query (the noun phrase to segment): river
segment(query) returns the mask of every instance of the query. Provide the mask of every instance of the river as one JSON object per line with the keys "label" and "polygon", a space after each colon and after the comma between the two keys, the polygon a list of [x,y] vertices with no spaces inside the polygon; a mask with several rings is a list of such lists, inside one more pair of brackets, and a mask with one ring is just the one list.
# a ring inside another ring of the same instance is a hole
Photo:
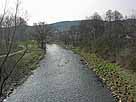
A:
{"label": "river", "polygon": [[33,75],[32,75],[25,81],[23,85],[19,86],[6,100],[6,102],[115,102],[110,90],[104,85],[102,83],[93,71],[92,71],[85,65],[80,61],[80,56],[76,54],[75,54],[71,51],[63,48],[58,45],[54,44],[50,45],[47,45],[47,53],[44,59],[40,61],[40,67],[35,70],[34,71]]}

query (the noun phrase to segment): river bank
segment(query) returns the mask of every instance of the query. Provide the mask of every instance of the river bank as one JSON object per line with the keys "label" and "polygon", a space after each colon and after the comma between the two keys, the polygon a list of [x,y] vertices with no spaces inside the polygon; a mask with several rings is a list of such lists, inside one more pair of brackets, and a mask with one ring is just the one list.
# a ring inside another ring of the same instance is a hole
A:
{"label": "river bank", "polygon": [[[7,82],[5,87],[3,91],[4,91],[4,95],[2,96],[1,101],[7,97],[11,95],[10,94],[15,90],[13,89],[16,89],[20,84],[21,86],[28,77],[29,76],[32,74],[34,69],[38,68],[38,64],[40,60],[44,57],[44,52],[39,48],[38,47],[36,42],[31,41],[27,41],[25,42],[21,42],[23,46],[24,45],[27,44],[28,45],[28,49],[23,58],[16,67],[16,68],[11,76]],[[13,63],[10,60],[14,61],[20,57],[23,52],[24,51],[22,51],[15,53],[16,54],[10,56],[9,59],[10,62],[8,63]]]}
{"label": "river bank", "polygon": [[104,82],[112,91],[113,95],[117,97],[119,101],[120,102],[135,102],[136,100],[136,81],[134,80],[136,77],[136,73],[126,70],[120,67],[121,66],[114,63],[111,63],[107,61],[106,61],[99,57],[95,54],[89,53],[84,50],[85,49],[76,48],[72,48],[72,50],[76,53],[80,54],[88,63],[89,66],[91,66],[90,68],[103,80],[103,84]]}
{"label": "river bank", "polygon": [[47,50],[46,57],[40,61],[40,67],[36,69],[32,75],[20,86],[11,95],[7,98],[6,102],[116,102],[114,97],[112,95],[110,90],[104,85],[101,82],[94,72],[90,70],[87,66],[82,63],[81,58],[79,55],[75,54],[70,50],[65,49],[55,44],[50,44],[52,45],[47,45]]}

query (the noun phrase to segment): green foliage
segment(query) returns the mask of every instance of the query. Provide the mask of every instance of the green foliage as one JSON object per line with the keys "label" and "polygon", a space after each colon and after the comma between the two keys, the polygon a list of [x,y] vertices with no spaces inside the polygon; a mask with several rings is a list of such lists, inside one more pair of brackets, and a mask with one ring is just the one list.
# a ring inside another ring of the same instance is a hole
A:
{"label": "green foliage", "polygon": [[76,47],[78,48],[74,48],[72,49],[75,53],[79,53],[80,52],[80,48]]}
{"label": "green foliage", "polygon": [[[24,42],[18,42],[18,44],[22,45],[26,45],[27,43],[28,47],[28,50],[24,57],[23,58],[16,67],[16,68],[11,76],[11,77],[7,82],[7,84],[5,88],[7,91],[12,85],[16,86],[20,85],[27,77],[27,76],[31,74],[34,69],[38,68],[38,62],[39,62],[41,58],[43,58],[44,55],[43,50],[39,49],[37,43],[34,41],[26,41]],[[12,63],[11,61],[15,62],[17,58],[18,59],[21,55],[21,54],[22,53],[18,54],[12,57],[10,57],[9,62],[8,64]],[[10,65],[9,69],[11,67]]]}
{"label": "green foliage", "polygon": [[[72,50],[77,53],[82,55],[90,64],[90,65],[94,67],[93,69],[101,78],[105,80],[105,83],[109,85],[115,94],[117,94],[122,100],[122,102],[133,102],[132,99],[133,95],[134,96],[136,100],[136,86],[136,82],[133,80],[136,78],[136,74],[131,75],[127,73],[134,70],[134,74],[136,70],[136,19],[129,19],[123,20],[123,16],[119,11],[115,11],[109,10],[106,13],[106,21],[102,20],[100,15],[96,13],[90,18],[86,20],[82,20],[79,27],[76,27],[79,29],[73,30],[75,27],[70,29],[69,31],[61,32],[60,39],[65,45],[73,46],[79,48],[73,48]],[[126,72],[125,71],[127,70],[126,69],[130,71]],[[96,54],[91,54],[91,53],[95,53]]]}
{"label": "green foliage", "polygon": [[130,60],[129,61],[129,68],[134,70],[135,72],[136,70],[136,56],[131,56]]}
{"label": "green foliage", "polygon": [[131,73],[129,72],[131,71],[126,72],[123,70],[122,69],[119,65],[108,62],[99,57],[95,54],[91,54],[91,53],[84,52],[84,49],[82,50],[78,48],[72,49],[72,50],[77,53],[78,53],[83,57],[84,57],[87,62],[88,62],[90,66],[96,73],[101,79],[102,77],[103,82],[107,84],[111,89],[113,93],[116,97],[119,97],[117,98],[123,101],[121,102],[133,102],[133,100],[136,100],[136,89],[135,84],[136,86],[136,80],[135,82],[136,75]]}
{"label": "green foliage", "polygon": [[[83,20],[81,21],[79,26],[73,27],[73,25],[69,31],[61,32],[60,39],[62,41],[67,45],[72,45],[76,47],[84,48],[85,49],[89,52],[93,52],[105,59],[109,60],[109,61],[118,63],[126,68],[126,67],[131,70],[132,68],[135,72],[136,68],[135,67],[135,62],[133,56],[136,56],[136,47],[135,49],[136,43],[136,19],[129,19],[123,20],[123,16],[119,11],[115,10],[116,11],[108,10],[106,13],[106,21],[103,21],[98,13],[96,13],[85,20]],[[123,50],[126,50],[124,49],[129,49],[126,55],[122,55]],[[125,59],[127,58],[128,53],[129,55],[130,54],[129,56],[132,56],[132,58]],[[130,51],[133,49],[133,52]],[[125,62],[126,64],[123,63]]]}

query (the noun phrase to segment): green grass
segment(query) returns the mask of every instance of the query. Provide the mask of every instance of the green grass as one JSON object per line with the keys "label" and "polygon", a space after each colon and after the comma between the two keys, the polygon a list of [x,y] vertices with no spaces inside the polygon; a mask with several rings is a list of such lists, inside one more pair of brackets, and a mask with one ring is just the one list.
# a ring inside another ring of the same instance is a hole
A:
{"label": "green grass", "polygon": [[97,54],[92,54],[85,51],[86,50],[82,50],[79,48],[72,48],[72,50],[76,53],[80,54],[89,64],[93,71],[95,71],[98,76],[102,79],[103,79],[103,82],[107,84],[110,88],[115,96],[120,100],[122,101],[120,102],[136,102],[136,73],[129,70],[124,69],[120,67],[121,66],[113,63],[111,63],[109,62],[104,60],[96,55]]}
{"label": "green grass", "polygon": [[[14,45],[10,53],[13,53],[18,51],[23,50],[23,47],[19,46],[16,45],[15,47]],[[6,49],[5,45],[1,46],[0,47],[0,55],[5,55],[7,52],[7,47]]]}
{"label": "green grass", "polygon": [[[8,90],[11,86],[14,87],[15,87],[23,83],[28,76],[32,74],[33,70],[36,70],[34,69],[38,68],[39,65],[38,64],[40,60],[44,57],[44,54],[43,49],[42,51],[39,47],[38,49],[38,44],[34,41],[27,41],[23,42],[19,42],[17,43],[24,46],[27,45],[28,47],[28,49],[22,60],[20,61],[16,67],[16,68],[13,73],[11,77],[11,79],[10,77],[7,83],[6,90]],[[23,52],[21,53],[20,53],[10,58],[9,57],[9,62],[10,64],[13,59],[13,62],[15,62],[15,60],[19,58]],[[9,66],[8,68],[10,68]]]}
{"label": "green grass", "polygon": [[17,69],[18,67],[18,69],[22,68],[23,69],[23,73],[27,74],[32,73],[30,72],[38,67],[38,63],[41,59],[42,57],[43,59],[44,54],[43,50],[41,50],[38,46],[37,42],[33,41],[26,41],[24,42],[20,42],[24,45],[27,45],[28,49],[27,52],[23,58],[18,65]]}

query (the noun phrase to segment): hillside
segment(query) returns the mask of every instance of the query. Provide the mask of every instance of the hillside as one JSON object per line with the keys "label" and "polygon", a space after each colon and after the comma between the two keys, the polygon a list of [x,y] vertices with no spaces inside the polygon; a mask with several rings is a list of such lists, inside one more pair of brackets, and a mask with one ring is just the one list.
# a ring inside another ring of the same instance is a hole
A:
{"label": "hillside", "polygon": [[79,26],[81,21],[79,20],[75,21],[67,21],[59,22],[51,24],[50,24],[52,28],[56,29],[60,31],[64,31],[68,30],[73,26]]}

